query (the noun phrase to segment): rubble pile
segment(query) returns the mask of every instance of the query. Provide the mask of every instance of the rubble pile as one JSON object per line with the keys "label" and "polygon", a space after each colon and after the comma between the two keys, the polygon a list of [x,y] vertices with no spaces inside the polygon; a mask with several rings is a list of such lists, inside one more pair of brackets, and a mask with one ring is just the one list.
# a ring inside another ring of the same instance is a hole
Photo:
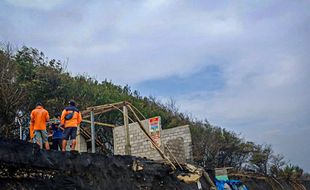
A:
{"label": "rubble pile", "polygon": [[0,139],[0,188],[3,189],[162,189],[197,189],[197,184],[186,184],[177,179],[175,175],[170,168],[166,165],[145,159],[128,156],[106,156],[98,154],[81,153],[73,152],[65,152],[40,150],[37,145],[17,140],[12,140]]}

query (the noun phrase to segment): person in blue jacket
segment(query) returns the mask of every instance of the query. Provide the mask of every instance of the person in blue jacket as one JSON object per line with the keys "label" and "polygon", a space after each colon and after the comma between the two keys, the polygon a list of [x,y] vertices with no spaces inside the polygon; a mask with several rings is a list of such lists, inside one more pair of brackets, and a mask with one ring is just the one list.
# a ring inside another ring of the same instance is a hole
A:
{"label": "person in blue jacket", "polygon": [[51,123],[51,127],[49,128],[51,128],[53,132],[52,139],[52,149],[55,150],[61,150],[62,146],[62,139],[63,133],[63,129],[60,125],[60,114],[56,114],[54,119],[53,119]]}

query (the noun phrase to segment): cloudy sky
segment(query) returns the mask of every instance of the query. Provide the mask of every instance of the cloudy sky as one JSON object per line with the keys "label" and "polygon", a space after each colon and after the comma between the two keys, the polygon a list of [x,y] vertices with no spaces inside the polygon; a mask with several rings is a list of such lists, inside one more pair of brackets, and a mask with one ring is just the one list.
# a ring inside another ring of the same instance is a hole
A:
{"label": "cloudy sky", "polygon": [[87,74],[101,80],[107,79],[121,85],[127,84],[145,96],[152,95],[163,101],[173,97],[182,112],[189,113],[199,119],[208,119],[210,123],[241,133],[241,136],[258,143],[271,143],[276,152],[284,154],[286,159],[310,172],[310,84],[309,80],[310,68],[310,1],[304,0],[252,0],[194,1],[166,0],[126,1],[116,0],[112,1],[34,0],[5,0],[0,2],[0,41],[13,43],[18,46],[25,45],[40,49],[49,57],[64,60],[69,60],[68,69],[72,74]]}

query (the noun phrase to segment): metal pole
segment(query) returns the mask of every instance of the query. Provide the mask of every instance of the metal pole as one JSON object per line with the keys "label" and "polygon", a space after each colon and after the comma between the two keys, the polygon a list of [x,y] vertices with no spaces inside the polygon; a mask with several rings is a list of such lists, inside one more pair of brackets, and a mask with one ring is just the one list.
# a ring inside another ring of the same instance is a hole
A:
{"label": "metal pole", "polygon": [[124,104],[123,109],[124,122],[125,136],[125,143],[126,141],[125,148],[125,154],[127,155],[131,155],[131,148],[130,141],[129,128],[128,113],[127,107]]}
{"label": "metal pole", "polygon": [[95,112],[91,111],[91,141],[92,149],[92,153],[95,153],[95,133],[94,118],[94,113]]}
{"label": "metal pole", "polygon": [[22,140],[22,125],[19,118],[17,119],[20,127],[20,140]]}

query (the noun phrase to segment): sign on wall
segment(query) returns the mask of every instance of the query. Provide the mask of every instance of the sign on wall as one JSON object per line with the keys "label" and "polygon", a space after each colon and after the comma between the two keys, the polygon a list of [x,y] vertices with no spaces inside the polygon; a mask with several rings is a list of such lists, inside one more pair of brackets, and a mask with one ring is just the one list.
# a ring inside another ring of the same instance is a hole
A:
{"label": "sign on wall", "polygon": [[161,136],[160,137],[161,129],[161,120],[160,116],[158,116],[156,117],[150,118],[149,121],[149,129],[151,138],[155,141],[158,146],[162,145],[161,144],[160,138]]}

